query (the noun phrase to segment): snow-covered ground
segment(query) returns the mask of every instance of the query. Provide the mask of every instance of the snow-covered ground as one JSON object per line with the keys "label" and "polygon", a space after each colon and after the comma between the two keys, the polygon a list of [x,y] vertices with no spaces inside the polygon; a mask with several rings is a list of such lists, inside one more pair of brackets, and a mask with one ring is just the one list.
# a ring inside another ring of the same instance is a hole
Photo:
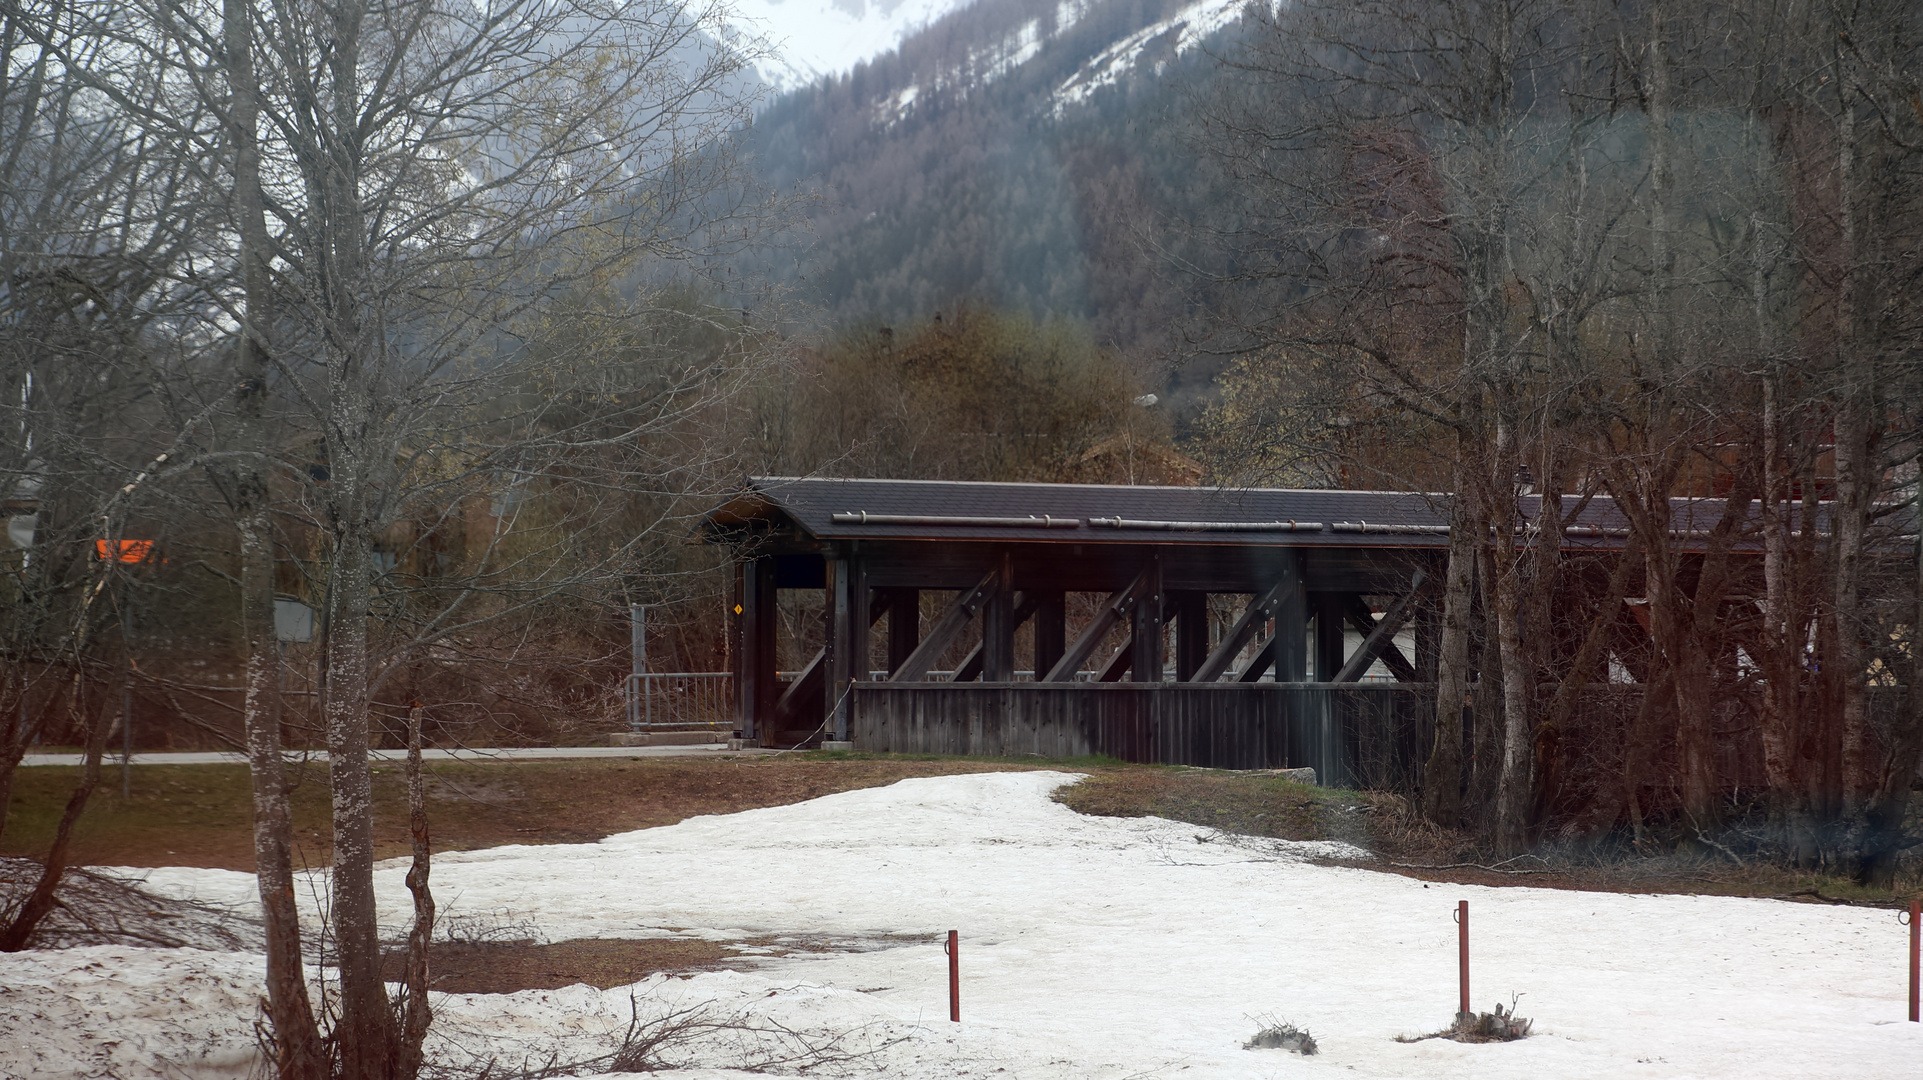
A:
{"label": "snow-covered ground", "polygon": [[[1892,913],[1755,900],[1447,886],[1303,861],[1336,848],[1241,839],[1177,822],[1080,817],[1047,798],[1065,774],[1029,772],[931,778],[622,835],[591,845],[501,848],[438,858],[435,893],[450,911],[530,923],[549,939],[683,933],[718,939],[792,934],[870,943],[866,951],[772,958],[752,973],[722,972],[644,984],[647,1001],[714,1001],[806,1031],[855,1031],[882,1049],[838,1074],[917,1078],[993,1075],[1041,1078],[1364,1076],[1393,1077],[1918,1077],[1923,1068],[1923,1026],[1904,1023],[1906,931]],[[241,1076],[251,1039],[254,959],[233,953],[96,948],[0,957],[0,1076]],[[531,1046],[559,1037],[585,1049],[628,1016],[630,991],[566,990],[437,999],[439,1031],[472,1045]],[[1471,901],[1476,1007],[1517,999],[1539,1035],[1495,1046],[1395,1039],[1443,1027],[1456,1006],[1455,903]],[[252,883],[244,874],[174,869],[152,874],[153,887],[245,905]],[[1269,1015],[1304,1025],[1321,1044],[1316,1058],[1241,1047]],[[961,931],[963,1024],[947,1022],[945,953],[933,934]],[[399,866],[380,877],[397,927],[408,910]]]}

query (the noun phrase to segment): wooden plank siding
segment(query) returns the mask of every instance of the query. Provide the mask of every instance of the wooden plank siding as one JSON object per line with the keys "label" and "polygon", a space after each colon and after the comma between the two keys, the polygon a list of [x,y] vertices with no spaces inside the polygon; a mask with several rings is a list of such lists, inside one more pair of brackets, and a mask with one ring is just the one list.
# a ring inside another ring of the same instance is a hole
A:
{"label": "wooden plank siding", "polygon": [[1054,758],[1101,754],[1127,761],[1230,769],[1315,768],[1319,782],[1331,786],[1414,791],[1433,731],[1433,686],[1423,684],[1234,683],[857,683],[853,691],[855,745],[873,751],[1018,757],[1030,754]]}

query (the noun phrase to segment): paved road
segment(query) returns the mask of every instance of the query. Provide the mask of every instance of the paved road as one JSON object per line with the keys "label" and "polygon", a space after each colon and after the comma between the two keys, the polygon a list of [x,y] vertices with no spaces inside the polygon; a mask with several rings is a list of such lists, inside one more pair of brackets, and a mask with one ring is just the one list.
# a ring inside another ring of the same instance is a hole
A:
{"label": "paved road", "polygon": [[[434,761],[483,761],[600,758],[642,758],[696,756],[713,756],[723,758],[777,754],[785,751],[766,749],[730,751],[725,744],[699,744],[695,745],[644,747],[579,747],[428,749],[423,751],[423,759]],[[158,752],[133,754],[133,764],[245,764],[245,756],[236,752]],[[80,754],[27,754],[20,764],[27,766],[56,765],[76,766],[83,763]],[[372,750],[369,756],[377,761],[397,762],[406,760],[406,752],[401,750]],[[325,751],[312,751],[303,755],[289,754],[290,760],[303,756],[310,760],[327,760]],[[109,754],[104,763],[119,766],[121,760],[118,754]]]}

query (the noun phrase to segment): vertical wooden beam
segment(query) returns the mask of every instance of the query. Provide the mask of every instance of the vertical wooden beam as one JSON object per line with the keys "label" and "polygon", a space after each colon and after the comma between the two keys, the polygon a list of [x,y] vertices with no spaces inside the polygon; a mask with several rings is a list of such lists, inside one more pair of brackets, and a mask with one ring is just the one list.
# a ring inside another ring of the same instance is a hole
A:
{"label": "vertical wooden beam", "polygon": [[[985,646],[988,640],[986,636],[970,652],[956,670],[951,681],[964,682],[980,678],[987,682],[985,671]],[[1021,592],[1015,592],[1015,606],[1012,623],[1016,630],[1035,614],[1038,606],[1036,599]]]}
{"label": "vertical wooden beam", "polygon": [[891,677],[913,653],[920,641],[920,590],[913,588],[894,588],[889,590],[888,626],[888,650],[887,667]]}
{"label": "vertical wooden beam", "polygon": [[778,698],[777,669],[777,644],[778,610],[775,560],[769,556],[745,562],[742,576],[741,613],[743,632],[740,663],[743,679],[737,690],[740,726],[744,739],[759,739],[773,732]]}
{"label": "vertical wooden beam", "polygon": [[752,728],[753,701],[752,694],[754,670],[751,652],[753,637],[749,604],[752,575],[752,561],[737,559],[734,564],[730,627],[731,666],[734,679],[735,701],[735,730],[744,738]]}
{"label": "vertical wooden beam", "polygon": [[1309,608],[1302,553],[1291,548],[1285,552],[1278,572],[1285,585],[1281,593],[1281,601],[1276,611],[1273,654],[1276,680],[1280,682],[1302,682],[1308,679],[1307,665]]}
{"label": "vertical wooden beam", "polygon": [[867,563],[856,549],[848,560],[848,593],[850,612],[848,622],[848,661],[849,676],[852,681],[868,681],[871,671],[871,627],[882,612],[875,609],[872,591],[868,585]]}
{"label": "vertical wooden beam", "polygon": [[1065,592],[1060,590],[1049,591],[1030,591],[1029,595],[1034,597],[1036,605],[1035,626],[1035,652],[1033,664],[1034,679],[1040,682],[1066,652],[1066,621]]}
{"label": "vertical wooden beam", "polygon": [[852,636],[853,608],[852,597],[853,573],[850,559],[839,553],[825,561],[825,583],[823,669],[825,676],[823,691],[823,716],[826,729],[837,740],[845,740],[847,728],[847,691],[853,672]]}
{"label": "vertical wooden beam", "polygon": [[1182,682],[1191,681],[1208,656],[1208,594],[1204,592],[1183,591],[1169,593],[1176,620],[1176,680]]}
{"label": "vertical wooden beam", "polygon": [[1345,609],[1349,602],[1347,594],[1331,592],[1311,592],[1309,598],[1315,621],[1314,663],[1312,678],[1319,683],[1333,681],[1343,666],[1344,658]]}
{"label": "vertical wooden beam", "polygon": [[982,680],[986,682],[1012,682],[1014,666],[1015,599],[1011,553],[1004,551],[1001,556],[994,586],[983,610],[982,647],[983,661]]}
{"label": "vertical wooden beam", "polygon": [[1162,682],[1164,677],[1165,645],[1161,555],[1151,554],[1148,569],[1150,580],[1134,607],[1132,616],[1133,678],[1136,682]]}

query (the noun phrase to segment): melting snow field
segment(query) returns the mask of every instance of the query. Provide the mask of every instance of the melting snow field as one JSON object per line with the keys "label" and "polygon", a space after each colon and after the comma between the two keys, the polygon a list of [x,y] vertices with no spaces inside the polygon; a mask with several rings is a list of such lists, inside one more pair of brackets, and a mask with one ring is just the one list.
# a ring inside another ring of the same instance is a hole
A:
{"label": "melting snow field", "polygon": [[[1026,772],[932,778],[616,836],[592,845],[500,848],[437,858],[433,886],[444,910],[528,922],[549,940],[686,933],[715,939],[794,934],[868,943],[865,951],[770,958],[757,970],[651,980],[639,989],[655,1005],[712,1001],[810,1032],[856,1031],[880,1050],[826,1075],[920,1078],[998,1075],[1029,1078],[1218,1077],[1916,1077],[1923,1073],[1923,1025],[1905,1023],[1907,931],[1891,913],[1757,900],[1435,885],[1372,871],[1311,865],[1305,858],[1354,852],[1337,845],[1248,840],[1166,820],[1083,818],[1048,799],[1067,774]],[[242,1077],[250,1067],[259,959],[244,954],[103,947],[0,956],[0,1076]],[[438,1037],[508,1055],[555,1042],[590,1053],[628,1017],[630,991],[575,987],[510,995],[435,997]],[[1471,902],[1476,1008],[1517,997],[1538,1035],[1510,1045],[1395,1040],[1444,1027],[1456,1005],[1455,901]],[[173,868],[149,875],[152,888],[245,906],[253,885],[245,874]],[[1241,1046],[1270,1015],[1307,1027],[1321,1046],[1318,1057]],[[947,1021],[946,960],[935,933],[961,931],[963,1024]],[[383,869],[379,882],[397,928],[408,913],[401,868]],[[694,1069],[665,1075],[706,1080],[746,1074]]]}

